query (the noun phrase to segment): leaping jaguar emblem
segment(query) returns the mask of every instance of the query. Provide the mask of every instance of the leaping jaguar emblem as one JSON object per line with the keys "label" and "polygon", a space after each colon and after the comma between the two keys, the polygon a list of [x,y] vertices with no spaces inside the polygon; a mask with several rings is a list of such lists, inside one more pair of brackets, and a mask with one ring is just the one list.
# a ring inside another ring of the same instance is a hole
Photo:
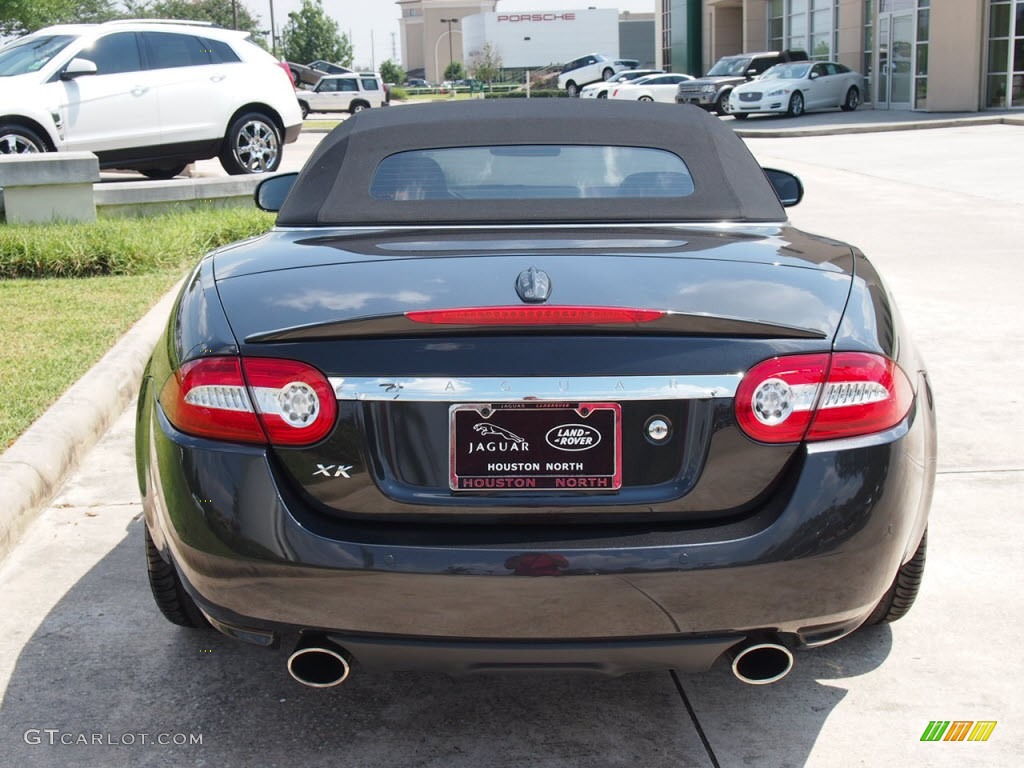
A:
{"label": "leaping jaguar emblem", "polygon": [[491,435],[518,443],[523,443],[527,441],[504,428],[493,424],[485,423],[478,423],[472,428],[482,436]]}

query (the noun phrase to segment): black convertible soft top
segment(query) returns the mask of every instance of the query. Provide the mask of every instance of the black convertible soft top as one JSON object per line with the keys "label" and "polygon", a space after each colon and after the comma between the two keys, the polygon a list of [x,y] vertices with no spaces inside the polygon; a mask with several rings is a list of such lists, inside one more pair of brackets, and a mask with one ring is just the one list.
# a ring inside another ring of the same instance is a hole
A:
{"label": "black convertible soft top", "polygon": [[[756,160],[730,128],[698,107],[608,100],[546,99],[506,99],[388,107],[363,111],[346,120],[323,140],[304,167],[277,218],[279,226],[470,224],[715,221],[772,222],[786,220],[782,206]],[[574,145],[646,147],[670,151],[683,159],[693,177],[694,192],[686,197],[659,197],[507,200],[471,199],[389,200],[370,196],[371,180],[382,159],[407,150],[499,145]]]}

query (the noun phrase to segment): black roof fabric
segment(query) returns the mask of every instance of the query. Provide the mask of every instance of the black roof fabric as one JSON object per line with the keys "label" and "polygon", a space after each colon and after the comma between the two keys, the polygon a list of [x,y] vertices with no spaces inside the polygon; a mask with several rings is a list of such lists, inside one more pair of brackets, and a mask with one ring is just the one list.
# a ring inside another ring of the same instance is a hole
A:
{"label": "black roof fabric", "polygon": [[[399,106],[362,111],[346,120],[325,138],[307,162],[279,214],[277,225],[304,227],[344,225],[369,225],[719,221],[785,221],[786,215],[770,183],[745,145],[726,124],[695,106],[604,100],[550,99],[505,99]],[[541,200],[432,200],[398,201],[373,198],[369,186],[379,162],[391,154],[414,149],[531,144],[654,147],[682,156],[694,179],[694,193],[684,198],[609,198]]]}

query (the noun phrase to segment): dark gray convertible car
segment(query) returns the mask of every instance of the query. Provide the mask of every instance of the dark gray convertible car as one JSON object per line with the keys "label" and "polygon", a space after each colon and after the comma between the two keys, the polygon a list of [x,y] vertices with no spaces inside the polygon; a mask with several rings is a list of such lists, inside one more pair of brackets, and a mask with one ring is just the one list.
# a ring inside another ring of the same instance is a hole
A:
{"label": "dark gray convertible car", "polygon": [[242,641],[286,649],[290,674],[310,686],[336,685],[354,669],[436,669],[457,673],[510,670],[572,670],[616,674],[647,669],[705,670],[721,658],[747,683],[773,682],[791,670],[794,650],[833,642],[863,625],[896,620],[910,609],[921,581],[935,465],[935,420],[927,373],[875,268],[856,247],[793,229],[783,209],[803,196],[799,180],[783,171],[762,170],[732,131],[696,107],[544,101],[431,105],[360,113],[325,138],[300,175],[269,178],[256,192],[261,206],[280,211],[273,232],[208,254],[188,278],[145,373],[138,409],[137,460],[144,500],[149,577],[159,610],[177,625],[213,627]]}

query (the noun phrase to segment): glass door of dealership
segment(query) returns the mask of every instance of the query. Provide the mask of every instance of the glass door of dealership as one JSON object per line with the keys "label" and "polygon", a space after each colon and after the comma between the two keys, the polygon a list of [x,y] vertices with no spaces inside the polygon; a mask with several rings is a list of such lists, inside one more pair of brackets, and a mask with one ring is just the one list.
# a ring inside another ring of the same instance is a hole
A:
{"label": "glass door of dealership", "polygon": [[877,33],[877,47],[875,109],[909,110],[913,107],[915,18],[916,0],[880,0]]}

